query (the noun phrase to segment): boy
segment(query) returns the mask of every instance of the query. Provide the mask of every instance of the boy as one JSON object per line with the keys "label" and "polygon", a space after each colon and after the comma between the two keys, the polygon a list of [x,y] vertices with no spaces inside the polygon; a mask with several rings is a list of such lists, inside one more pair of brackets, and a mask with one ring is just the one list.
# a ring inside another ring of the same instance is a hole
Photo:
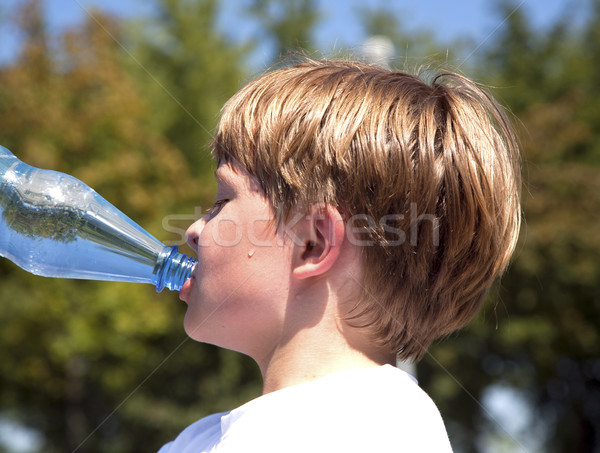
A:
{"label": "boy", "polygon": [[189,337],[247,354],[258,363],[264,380],[263,395],[233,411],[209,416],[186,428],[175,441],[164,446],[161,452],[335,452],[452,451],[437,407],[407,374],[392,366],[396,358],[419,361],[433,340],[463,326],[475,314],[492,282],[503,272],[516,243],[520,220],[520,181],[517,145],[506,115],[493,99],[471,82],[455,74],[441,74],[427,84],[414,76],[353,62],[306,61],[259,77],[236,94],[225,106],[213,145],[218,186],[217,201],[208,214],[190,227],[186,238],[199,257],[198,271],[183,287],[179,296],[188,304],[184,325]]}

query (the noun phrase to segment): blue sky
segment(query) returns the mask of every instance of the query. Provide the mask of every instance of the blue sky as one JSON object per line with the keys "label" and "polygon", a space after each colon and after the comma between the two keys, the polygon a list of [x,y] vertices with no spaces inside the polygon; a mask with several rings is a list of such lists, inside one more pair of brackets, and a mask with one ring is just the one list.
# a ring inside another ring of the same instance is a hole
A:
{"label": "blue sky", "polygon": [[[494,9],[494,1],[487,0],[317,0],[322,19],[316,33],[316,40],[321,50],[326,51],[341,43],[358,46],[365,40],[356,11],[357,7],[386,7],[395,11],[405,28],[410,31],[430,30],[442,43],[458,39],[468,42],[474,49],[491,38],[502,21]],[[89,8],[98,8],[123,17],[138,17],[150,15],[148,1],[140,0],[44,0],[46,15],[53,30],[74,25],[83,20]],[[541,27],[553,22],[560,15],[579,11],[578,18],[582,17],[590,0],[514,0],[515,4],[525,11],[536,26]],[[226,31],[235,39],[242,41],[249,38],[255,30],[251,24],[241,19],[242,11],[248,0],[222,0],[221,28]],[[24,0],[0,0],[0,62],[10,59],[18,45],[18,37],[11,27],[6,26],[6,17]],[[267,51],[259,49],[253,57],[257,65],[268,64],[270,56]]]}

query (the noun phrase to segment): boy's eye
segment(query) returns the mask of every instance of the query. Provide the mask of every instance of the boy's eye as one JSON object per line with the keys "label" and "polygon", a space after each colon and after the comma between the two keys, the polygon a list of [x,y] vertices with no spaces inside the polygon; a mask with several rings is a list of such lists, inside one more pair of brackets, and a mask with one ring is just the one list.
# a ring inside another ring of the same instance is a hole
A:
{"label": "boy's eye", "polygon": [[216,200],[212,207],[207,210],[207,214],[211,216],[212,216],[216,215],[229,200],[227,199]]}

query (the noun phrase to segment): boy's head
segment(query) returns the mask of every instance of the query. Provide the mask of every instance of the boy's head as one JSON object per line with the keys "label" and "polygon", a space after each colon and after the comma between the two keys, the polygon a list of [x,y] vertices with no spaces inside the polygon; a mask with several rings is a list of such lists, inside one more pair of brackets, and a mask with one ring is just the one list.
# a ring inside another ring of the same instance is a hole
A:
{"label": "boy's head", "polygon": [[344,217],[355,244],[360,245],[363,269],[363,295],[347,318],[353,324],[367,328],[377,344],[405,358],[420,359],[433,340],[460,328],[474,316],[494,279],[504,271],[516,243],[520,221],[520,175],[517,144],[506,115],[496,102],[472,82],[456,74],[442,73],[428,83],[408,74],[352,62],[308,61],[263,75],[246,86],[225,105],[213,146],[218,161],[234,161],[256,177],[274,209],[278,222],[285,222],[292,210],[327,203],[335,206]]}

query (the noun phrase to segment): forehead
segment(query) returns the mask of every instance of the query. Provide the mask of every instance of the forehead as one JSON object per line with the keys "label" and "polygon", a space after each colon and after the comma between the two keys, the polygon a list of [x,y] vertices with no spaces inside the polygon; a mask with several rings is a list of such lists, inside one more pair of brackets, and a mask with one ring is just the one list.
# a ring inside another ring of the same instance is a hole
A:
{"label": "forehead", "polygon": [[241,188],[245,188],[252,191],[262,191],[259,181],[240,165],[234,161],[226,161],[228,162],[221,161],[214,173],[217,183]]}

